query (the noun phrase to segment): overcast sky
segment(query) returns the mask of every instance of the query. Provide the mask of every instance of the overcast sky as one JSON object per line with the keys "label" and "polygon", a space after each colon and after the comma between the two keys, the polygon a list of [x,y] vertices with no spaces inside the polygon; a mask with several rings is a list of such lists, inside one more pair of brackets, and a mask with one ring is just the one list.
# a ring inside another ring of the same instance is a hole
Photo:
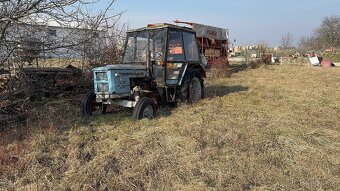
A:
{"label": "overcast sky", "polygon": [[236,45],[250,44],[254,44],[265,41],[269,46],[279,46],[282,35],[289,32],[293,34],[296,43],[301,36],[310,35],[314,29],[318,27],[325,16],[340,15],[340,0],[211,0],[207,1],[193,0],[117,0],[114,5],[114,12],[126,11],[121,19],[121,22],[126,22],[130,28],[137,28],[146,26],[149,23],[158,23],[165,22],[170,23],[176,19],[210,25],[230,29],[230,39],[236,39]]}

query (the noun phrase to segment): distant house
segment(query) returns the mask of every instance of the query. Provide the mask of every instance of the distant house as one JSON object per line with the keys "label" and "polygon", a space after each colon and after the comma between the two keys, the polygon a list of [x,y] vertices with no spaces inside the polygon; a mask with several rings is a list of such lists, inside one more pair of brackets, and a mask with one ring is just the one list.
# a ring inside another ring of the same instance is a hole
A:
{"label": "distant house", "polygon": [[235,56],[239,56],[243,54],[242,53],[243,51],[247,51],[247,54],[249,54],[251,58],[259,58],[260,56],[261,51],[266,48],[264,45],[249,45],[245,46],[236,46],[231,49],[230,50],[230,55],[231,57]]}
{"label": "distant house", "polygon": [[53,58],[57,57],[78,58],[95,51],[99,51],[103,49],[106,44],[107,38],[106,32],[102,30],[94,30],[78,27],[67,27],[48,25],[37,25],[22,24],[18,25],[12,26],[8,29],[9,36],[6,41],[13,41],[17,43],[17,48],[16,53],[24,59],[29,61],[35,58]]}

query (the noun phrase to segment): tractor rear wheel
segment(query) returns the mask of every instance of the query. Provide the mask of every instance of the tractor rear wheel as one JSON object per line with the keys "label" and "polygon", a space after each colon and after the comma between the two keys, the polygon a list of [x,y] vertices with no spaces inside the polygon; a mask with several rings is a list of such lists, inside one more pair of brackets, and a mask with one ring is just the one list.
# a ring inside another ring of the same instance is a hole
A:
{"label": "tractor rear wheel", "polygon": [[156,108],[153,100],[147,97],[141,97],[138,101],[136,105],[133,110],[133,114],[132,115],[133,119],[138,120],[145,119],[143,118],[151,119],[155,116],[156,110]]}
{"label": "tractor rear wheel", "polygon": [[203,80],[198,77],[194,77],[190,82],[189,87],[189,102],[191,103],[195,103],[202,99],[203,95],[202,81]]}
{"label": "tractor rear wheel", "polygon": [[106,105],[105,105],[102,103],[100,103],[96,102],[96,94],[92,92],[88,92],[83,100],[81,105],[82,113],[85,116],[97,116],[102,114],[105,113],[106,109]]}
{"label": "tractor rear wheel", "polygon": [[203,80],[199,75],[195,75],[195,73],[187,72],[184,77],[182,83],[178,88],[177,92],[177,96],[178,102],[183,103],[195,103],[197,102],[204,97],[204,87]]}

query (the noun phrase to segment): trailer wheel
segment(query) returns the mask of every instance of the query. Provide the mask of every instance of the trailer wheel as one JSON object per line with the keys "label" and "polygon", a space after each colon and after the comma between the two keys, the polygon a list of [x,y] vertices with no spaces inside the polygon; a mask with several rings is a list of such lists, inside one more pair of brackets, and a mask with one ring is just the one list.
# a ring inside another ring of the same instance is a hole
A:
{"label": "trailer wheel", "polygon": [[150,98],[146,97],[143,97],[139,99],[134,109],[133,108],[133,113],[132,115],[133,119],[138,120],[146,118],[151,119],[155,116],[156,110],[156,108],[154,102]]}
{"label": "trailer wheel", "polygon": [[97,103],[96,100],[96,94],[92,92],[88,92],[83,100],[81,105],[82,113],[85,116],[97,116],[102,114],[106,112],[106,105],[105,105],[101,103]]}
{"label": "trailer wheel", "polygon": [[182,83],[178,88],[177,93],[178,102],[183,103],[195,103],[197,102],[204,97],[204,88],[203,79],[198,75],[196,75],[190,72],[187,72],[184,77]]}

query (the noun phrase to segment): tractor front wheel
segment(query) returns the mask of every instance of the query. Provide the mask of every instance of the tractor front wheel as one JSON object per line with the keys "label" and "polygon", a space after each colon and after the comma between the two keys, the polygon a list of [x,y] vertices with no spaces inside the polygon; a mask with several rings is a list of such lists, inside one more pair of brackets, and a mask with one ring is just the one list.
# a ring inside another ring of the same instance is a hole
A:
{"label": "tractor front wheel", "polygon": [[141,97],[138,101],[136,105],[133,110],[133,114],[132,115],[133,119],[138,120],[145,119],[143,118],[151,119],[155,116],[156,110],[156,108],[153,100],[147,97]]}
{"label": "tractor front wheel", "polygon": [[105,105],[102,103],[100,103],[96,102],[96,94],[92,92],[88,92],[83,100],[81,105],[82,113],[85,116],[97,116],[102,114],[105,113],[106,109],[106,105]]}

